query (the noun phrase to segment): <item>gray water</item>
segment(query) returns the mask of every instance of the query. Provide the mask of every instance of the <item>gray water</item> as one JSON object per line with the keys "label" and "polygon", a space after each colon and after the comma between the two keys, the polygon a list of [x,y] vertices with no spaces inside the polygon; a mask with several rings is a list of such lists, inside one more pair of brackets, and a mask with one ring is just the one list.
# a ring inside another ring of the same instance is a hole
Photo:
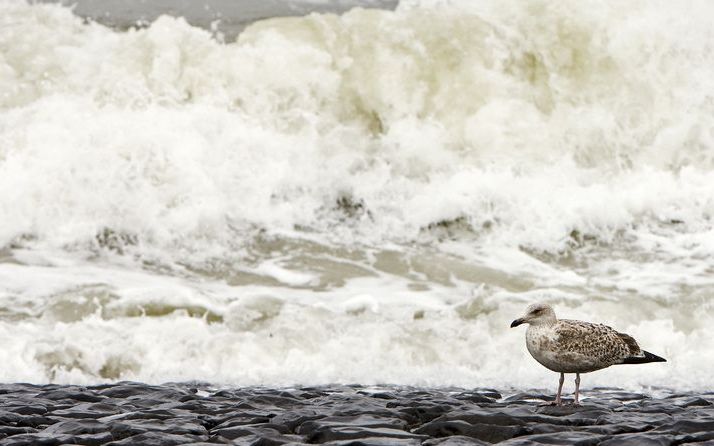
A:
{"label": "gray water", "polygon": [[169,15],[184,18],[192,25],[211,30],[231,42],[246,26],[261,19],[286,16],[303,16],[314,12],[323,13],[341,13],[356,7],[393,9],[398,5],[398,0],[221,0],[206,0],[200,1],[182,0],[38,0],[42,3],[58,3],[74,7],[75,14],[118,29],[125,29],[135,26],[141,26],[152,22],[161,15]]}

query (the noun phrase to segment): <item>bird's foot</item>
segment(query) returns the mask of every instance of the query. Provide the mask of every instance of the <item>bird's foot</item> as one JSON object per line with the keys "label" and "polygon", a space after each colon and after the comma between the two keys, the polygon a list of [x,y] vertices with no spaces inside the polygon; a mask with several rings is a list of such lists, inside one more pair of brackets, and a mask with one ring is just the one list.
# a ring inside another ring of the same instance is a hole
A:
{"label": "bird's foot", "polygon": [[538,405],[539,406],[543,407],[562,406],[562,402],[558,401],[553,401],[549,402],[545,402]]}

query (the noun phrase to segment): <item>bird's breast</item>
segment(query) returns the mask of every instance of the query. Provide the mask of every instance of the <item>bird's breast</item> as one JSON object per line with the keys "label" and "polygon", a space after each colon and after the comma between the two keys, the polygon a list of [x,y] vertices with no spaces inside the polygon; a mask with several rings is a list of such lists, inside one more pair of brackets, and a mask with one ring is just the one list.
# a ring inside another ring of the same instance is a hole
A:
{"label": "bird's breast", "polygon": [[529,353],[539,362],[547,367],[549,367],[544,362],[548,362],[553,353],[556,351],[556,345],[557,336],[553,331],[543,327],[529,326],[526,332],[526,343]]}
{"label": "bird's breast", "polygon": [[592,358],[584,357],[581,353],[564,350],[558,341],[558,334],[549,327],[529,326],[526,335],[526,342],[527,348],[532,357],[543,366],[555,372],[568,373],[583,373],[593,371],[601,368],[593,363]]}

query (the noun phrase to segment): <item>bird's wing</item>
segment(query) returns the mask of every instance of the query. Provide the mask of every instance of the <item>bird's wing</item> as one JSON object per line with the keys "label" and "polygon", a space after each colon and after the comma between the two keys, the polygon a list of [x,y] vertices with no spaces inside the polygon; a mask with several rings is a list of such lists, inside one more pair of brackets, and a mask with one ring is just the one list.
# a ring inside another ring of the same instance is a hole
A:
{"label": "bird's wing", "polygon": [[617,364],[632,356],[639,356],[643,354],[637,342],[629,335],[617,331],[606,325],[573,320],[558,320],[555,327],[557,348],[575,354],[586,356],[604,364]]}

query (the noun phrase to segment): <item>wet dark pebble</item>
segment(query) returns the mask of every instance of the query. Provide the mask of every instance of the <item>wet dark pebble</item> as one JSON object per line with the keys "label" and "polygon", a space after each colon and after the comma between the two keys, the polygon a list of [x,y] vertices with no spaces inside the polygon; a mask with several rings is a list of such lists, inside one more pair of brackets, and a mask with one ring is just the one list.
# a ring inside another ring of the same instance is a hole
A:
{"label": "wet dark pebble", "polygon": [[456,446],[497,444],[510,445],[674,445],[687,444],[714,445],[714,392],[697,394],[660,391],[654,396],[614,389],[595,389],[585,392],[582,406],[539,406],[553,397],[536,391],[500,393],[492,389],[428,389],[401,387],[328,386],[287,389],[250,388],[219,389],[207,384],[187,383],[156,386],[130,382],[88,387],[75,386],[14,384],[0,385],[0,445],[162,445],[166,446],[190,444],[196,446],[222,444],[261,446],[320,444],[335,446],[423,445],[428,446]]}

